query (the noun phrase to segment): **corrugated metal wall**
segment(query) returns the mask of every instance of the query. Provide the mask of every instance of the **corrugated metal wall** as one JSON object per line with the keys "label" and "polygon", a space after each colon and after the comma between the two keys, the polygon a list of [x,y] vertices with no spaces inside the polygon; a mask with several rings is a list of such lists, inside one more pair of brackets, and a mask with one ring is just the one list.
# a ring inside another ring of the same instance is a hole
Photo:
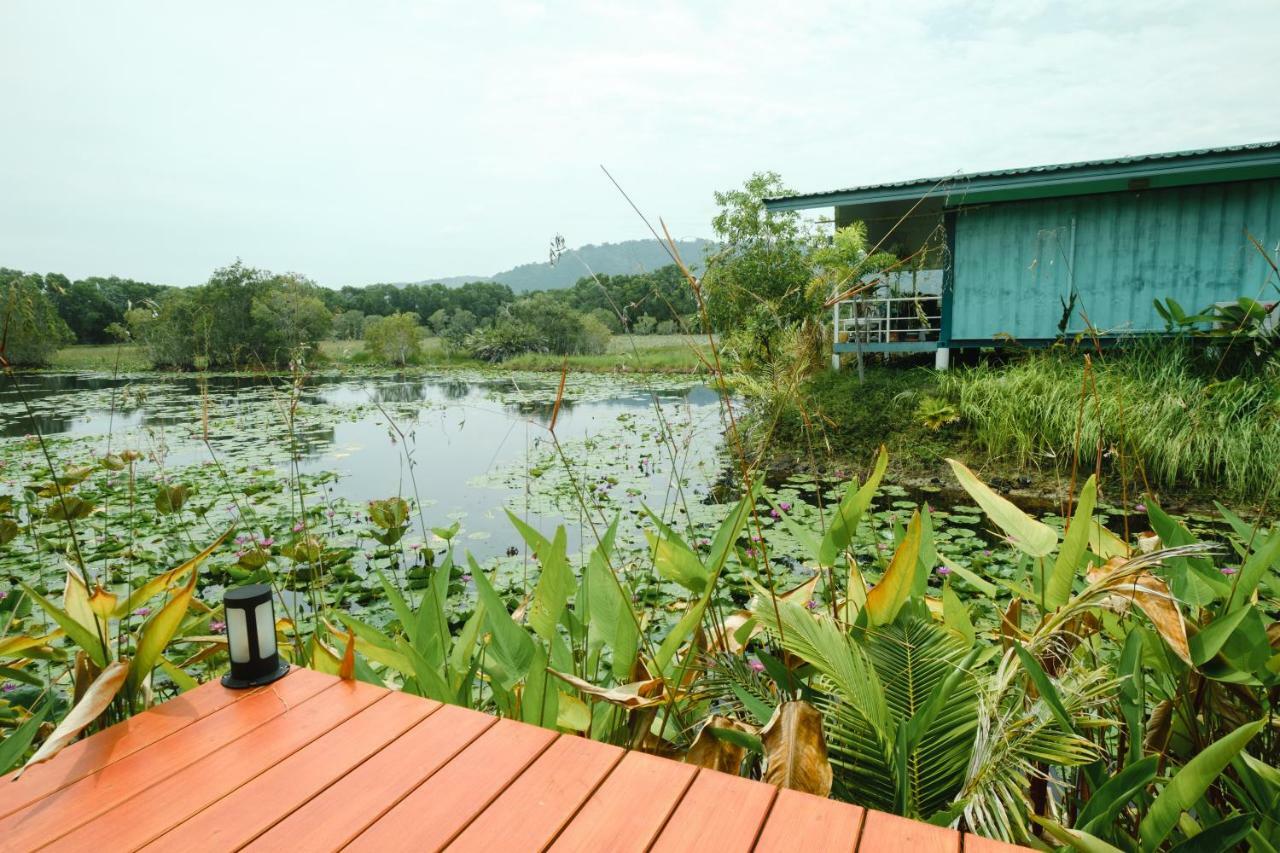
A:
{"label": "corrugated metal wall", "polygon": [[[1083,311],[1094,328],[1112,333],[1165,329],[1152,305],[1155,298],[1175,297],[1188,312],[1242,295],[1259,296],[1270,269],[1244,232],[1252,233],[1274,256],[1280,244],[1280,179],[974,206],[957,212],[951,340],[988,340],[1003,333],[1022,339],[1055,338],[1066,300],[1073,287],[1078,296],[1068,331],[1084,329]],[[1275,299],[1280,295],[1268,285],[1261,298]]]}

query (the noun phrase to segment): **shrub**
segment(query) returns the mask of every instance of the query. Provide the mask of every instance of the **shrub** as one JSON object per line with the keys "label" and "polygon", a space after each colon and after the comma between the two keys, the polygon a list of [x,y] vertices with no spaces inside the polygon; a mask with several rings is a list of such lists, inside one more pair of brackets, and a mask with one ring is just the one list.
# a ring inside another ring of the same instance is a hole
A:
{"label": "shrub", "polygon": [[367,349],[375,359],[388,363],[401,366],[418,361],[421,356],[420,332],[417,315],[412,313],[398,313],[385,317],[365,318],[364,337]]}

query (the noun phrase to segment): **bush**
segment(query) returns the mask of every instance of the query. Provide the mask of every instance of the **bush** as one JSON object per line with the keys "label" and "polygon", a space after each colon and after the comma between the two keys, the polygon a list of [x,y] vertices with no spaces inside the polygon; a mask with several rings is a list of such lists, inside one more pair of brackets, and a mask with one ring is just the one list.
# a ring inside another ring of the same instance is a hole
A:
{"label": "bush", "polygon": [[377,360],[400,366],[419,361],[421,357],[421,338],[417,315],[412,313],[398,313],[385,317],[366,318],[364,329],[364,338],[367,350]]}
{"label": "bush", "polygon": [[332,328],[334,337],[340,340],[355,340],[363,337],[363,324],[365,318],[363,312],[357,309],[351,309],[346,311],[340,311],[334,315]]}
{"label": "bush", "polygon": [[491,362],[498,362],[526,352],[547,353],[558,355],[599,354],[606,351],[611,334],[605,324],[593,317],[585,317],[549,294],[541,293],[524,299],[508,307],[491,328],[475,331],[465,339],[465,348],[472,357]]}

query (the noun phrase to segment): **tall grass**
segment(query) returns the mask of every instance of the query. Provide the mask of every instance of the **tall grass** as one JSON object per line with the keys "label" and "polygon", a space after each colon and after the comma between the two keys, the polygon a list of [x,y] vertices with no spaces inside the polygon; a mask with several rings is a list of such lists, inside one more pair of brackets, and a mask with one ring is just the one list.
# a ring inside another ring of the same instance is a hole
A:
{"label": "tall grass", "polygon": [[1222,487],[1238,496],[1263,496],[1273,487],[1280,455],[1280,375],[1262,368],[1250,375],[1225,378],[1214,373],[1213,362],[1188,341],[1138,341],[1092,358],[1088,368],[1084,354],[1059,350],[1037,353],[1010,364],[958,370],[941,377],[943,387],[955,400],[980,444],[990,453],[1011,455],[1019,464],[1042,464],[1048,459],[1093,467],[1100,449],[1104,459],[1154,486]]}

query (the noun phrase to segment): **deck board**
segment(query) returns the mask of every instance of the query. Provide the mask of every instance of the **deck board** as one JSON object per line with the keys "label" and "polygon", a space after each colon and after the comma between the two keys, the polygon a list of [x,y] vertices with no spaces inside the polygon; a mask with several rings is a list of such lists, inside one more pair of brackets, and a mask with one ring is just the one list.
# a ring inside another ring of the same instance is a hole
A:
{"label": "deck board", "polygon": [[357,837],[346,849],[352,851],[417,851],[443,848],[536,760],[557,737],[554,732],[507,720],[500,721],[414,790],[379,820]]}
{"label": "deck board", "polygon": [[961,853],[961,834],[954,830],[938,827],[877,811],[868,811],[864,821],[859,843],[859,851],[903,850],[926,851],[933,853]]}
{"label": "deck board", "polygon": [[775,788],[743,778],[704,769],[698,774],[651,849],[655,851],[676,851],[697,850],[701,853],[734,853],[751,850],[777,793]]}
{"label": "deck board", "polygon": [[[299,670],[273,685],[274,690],[266,690],[236,702],[151,745],[82,778],[0,820],[0,838],[10,849],[25,850],[46,844],[130,798],[141,789],[158,784],[204,756],[236,740],[273,719],[278,718],[335,685],[335,680],[309,670]],[[20,792],[26,776],[6,787]]]}
{"label": "deck board", "polygon": [[855,853],[865,812],[862,808],[791,790],[780,790],[754,850],[758,851],[824,850],[834,853]]}
{"label": "deck board", "polygon": [[440,708],[440,704],[397,693],[373,704],[286,759],[174,827],[143,849],[150,851],[172,850],[187,853],[214,853],[243,846],[276,823],[282,814],[291,813],[340,779],[409,729]]}
{"label": "deck board", "polygon": [[630,752],[622,760],[558,837],[550,849],[559,853],[578,851],[585,853],[607,849],[614,853],[639,853],[648,849],[685,793],[697,772],[696,767],[637,752]]}
{"label": "deck board", "polygon": [[927,853],[1005,853],[1025,849],[636,752],[360,683],[295,668],[285,679],[257,691],[231,691],[212,683],[75,744],[16,781],[1,781],[0,850],[203,851],[459,850],[655,851],[823,851],[857,853],[909,850]]}
{"label": "deck board", "polygon": [[430,716],[300,808],[281,818],[270,830],[256,838],[246,849],[257,851],[317,851],[337,849],[348,843],[498,721],[494,718],[447,705]]}

